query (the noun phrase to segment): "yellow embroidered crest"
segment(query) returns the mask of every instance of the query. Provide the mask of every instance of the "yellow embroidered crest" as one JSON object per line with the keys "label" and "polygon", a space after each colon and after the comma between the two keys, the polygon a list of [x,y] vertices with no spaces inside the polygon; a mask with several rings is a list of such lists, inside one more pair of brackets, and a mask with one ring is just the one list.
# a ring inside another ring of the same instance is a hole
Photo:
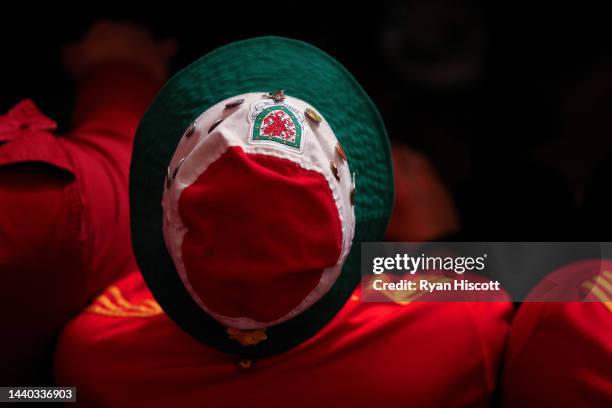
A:
{"label": "yellow embroidered crest", "polygon": [[266,329],[248,330],[242,330],[228,327],[226,331],[230,338],[237,341],[244,346],[251,346],[256,345],[261,342],[267,340]]}

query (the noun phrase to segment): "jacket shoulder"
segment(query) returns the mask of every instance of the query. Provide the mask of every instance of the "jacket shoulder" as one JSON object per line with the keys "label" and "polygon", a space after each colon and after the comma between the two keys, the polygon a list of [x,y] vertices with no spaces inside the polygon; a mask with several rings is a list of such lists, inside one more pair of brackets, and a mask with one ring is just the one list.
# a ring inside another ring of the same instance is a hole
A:
{"label": "jacket shoulder", "polygon": [[52,132],[58,127],[53,120],[44,115],[30,99],[26,99],[16,105],[5,114],[0,116],[0,167],[21,163],[40,163],[52,166],[73,175],[73,167],[59,139]]}

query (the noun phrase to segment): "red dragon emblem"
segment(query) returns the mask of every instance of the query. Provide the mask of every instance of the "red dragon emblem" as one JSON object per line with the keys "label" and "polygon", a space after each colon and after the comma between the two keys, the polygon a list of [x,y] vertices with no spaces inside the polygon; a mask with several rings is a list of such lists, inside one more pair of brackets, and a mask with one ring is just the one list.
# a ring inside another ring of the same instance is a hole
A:
{"label": "red dragon emblem", "polygon": [[263,125],[261,131],[261,135],[263,136],[280,138],[286,140],[293,141],[295,140],[296,132],[295,125],[290,117],[284,112],[280,110],[270,112],[263,120]]}

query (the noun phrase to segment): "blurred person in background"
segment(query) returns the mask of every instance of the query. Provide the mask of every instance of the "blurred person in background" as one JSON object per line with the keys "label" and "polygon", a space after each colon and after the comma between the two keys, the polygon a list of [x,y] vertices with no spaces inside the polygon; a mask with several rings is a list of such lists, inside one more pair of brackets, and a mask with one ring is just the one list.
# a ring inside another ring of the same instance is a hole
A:
{"label": "blurred person in background", "polygon": [[473,105],[474,94],[484,73],[484,52],[487,40],[480,3],[472,1],[459,2],[407,0],[388,2],[386,17],[380,29],[380,45],[382,56],[388,64],[390,73],[381,101],[392,139],[396,182],[396,205],[386,239],[396,241],[419,241],[451,239],[458,236],[462,227],[454,192],[469,172],[470,164],[466,140],[463,136]]}
{"label": "blurred person in background", "polygon": [[[533,289],[532,295],[551,289],[550,282],[561,279],[580,289],[566,303],[544,302],[524,302],[514,318],[507,351],[501,393],[504,408],[522,405],[549,407],[565,406],[606,407],[612,405],[612,290],[612,261],[596,259],[574,262],[550,274]],[[534,146],[531,155],[560,178],[569,193],[568,201],[572,203],[573,218],[559,219],[559,224],[570,232],[567,236],[577,240],[610,242],[612,227],[610,212],[612,194],[607,186],[612,178],[612,121],[612,66],[607,52],[593,61],[587,58],[574,64],[580,68],[560,82],[560,111],[559,134]],[[610,254],[601,254],[605,258],[610,259]]]}
{"label": "blurred person in background", "polygon": [[158,41],[145,29],[135,24],[101,21],[93,26],[82,39],[64,49],[64,65],[77,84],[72,129],[65,135],[55,135],[56,123],[42,114],[30,99],[22,101],[0,118],[0,270],[2,281],[0,292],[0,320],[5,328],[0,343],[3,351],[0,364],[0,385],[27,385],[51,383],[51,357],[56,335],[61,327],[111,282],[135,266],[130,239],[128,193],[128,174],[134,133],[141,116],[168,74],[168,62],[176,50],[173,40]]}

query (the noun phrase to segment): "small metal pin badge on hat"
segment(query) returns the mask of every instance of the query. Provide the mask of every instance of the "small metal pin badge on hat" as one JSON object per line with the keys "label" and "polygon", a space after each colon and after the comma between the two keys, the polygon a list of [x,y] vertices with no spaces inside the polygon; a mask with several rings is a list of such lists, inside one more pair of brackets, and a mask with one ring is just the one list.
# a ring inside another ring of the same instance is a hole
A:
{"label": "small metal pin badge on hat", "polygon": [[225,108],[229,109],[241,105],[244,101],[244,99],[240,98],[242,99],[237,99],[225,104]]}
{"label": "small metal pin badge on hat", "polygon": [[185,160],[187,158],[183,157],[179,161],[173,171],[172,172],[170,166],[167,167],[166,176],[166,188],[168,188],[169,189],[173,181],[176,177],[180,168]]}
{"label": "small metal pin badge on hat", "polygon": [[262,96],[265,98],[273,99],[275,103],[283,102],[285,98],[284,89],[283,89],[272,92],[271,92]]}
{"label": "small metal pin badge on hat", "polygon": [[211,125],[212,126],[208,129],[208,133],[211,133],[224,119],[222,118],[217,120]]}
{"label": "small metal pin badge on hat", "polygon": [[347,161],[347,157],[345,152],[341,144],[338,142],[335,149],[336,151],[336,152],[342,161],[342,162],[346,162]]}
{"label": "small metal pin badge on hat", "polygon": [[169,166],[167,167],[166,176],[166,188],[169,189],[171,185],[171,179],[172,175],[171,174],[171,170]]}
{"label": "small metal pin badge on hat", "polygon": [[354,205],[355,201],[356,180],[356,175],[353,171],[352,176],[352,186],[350,194],[350,199],[351,205],[355,206]]}
{"label": "small metal pin badge on hat", "polygon": [[313,109],[312,108],[309,108],[305,109],[305,115],[312,121],[318,123],[320,123],[322,120],[321,116]]}
{"label": "small metal pin badge on hat", "polygon": [[183,135],[183,137],[188,138],[192,136],[195,130],[197,125],[197,121],[195,121],[190,124],[190,125],[186,130]]}
{"label": "small metal pin badge on hat", "polygon": [[176,177],[180,168],[185,160],[185,157],[184,157],[180,159],[175,168],[172,174],[172,179],[173,181]]}
{"label": "small metal pin badge on hat", "polygon": [[330,168],[333,174],[337,181],[341,181],[340,180],[339,172],[337,166],[333,160],[331,160],[330,163]]}

